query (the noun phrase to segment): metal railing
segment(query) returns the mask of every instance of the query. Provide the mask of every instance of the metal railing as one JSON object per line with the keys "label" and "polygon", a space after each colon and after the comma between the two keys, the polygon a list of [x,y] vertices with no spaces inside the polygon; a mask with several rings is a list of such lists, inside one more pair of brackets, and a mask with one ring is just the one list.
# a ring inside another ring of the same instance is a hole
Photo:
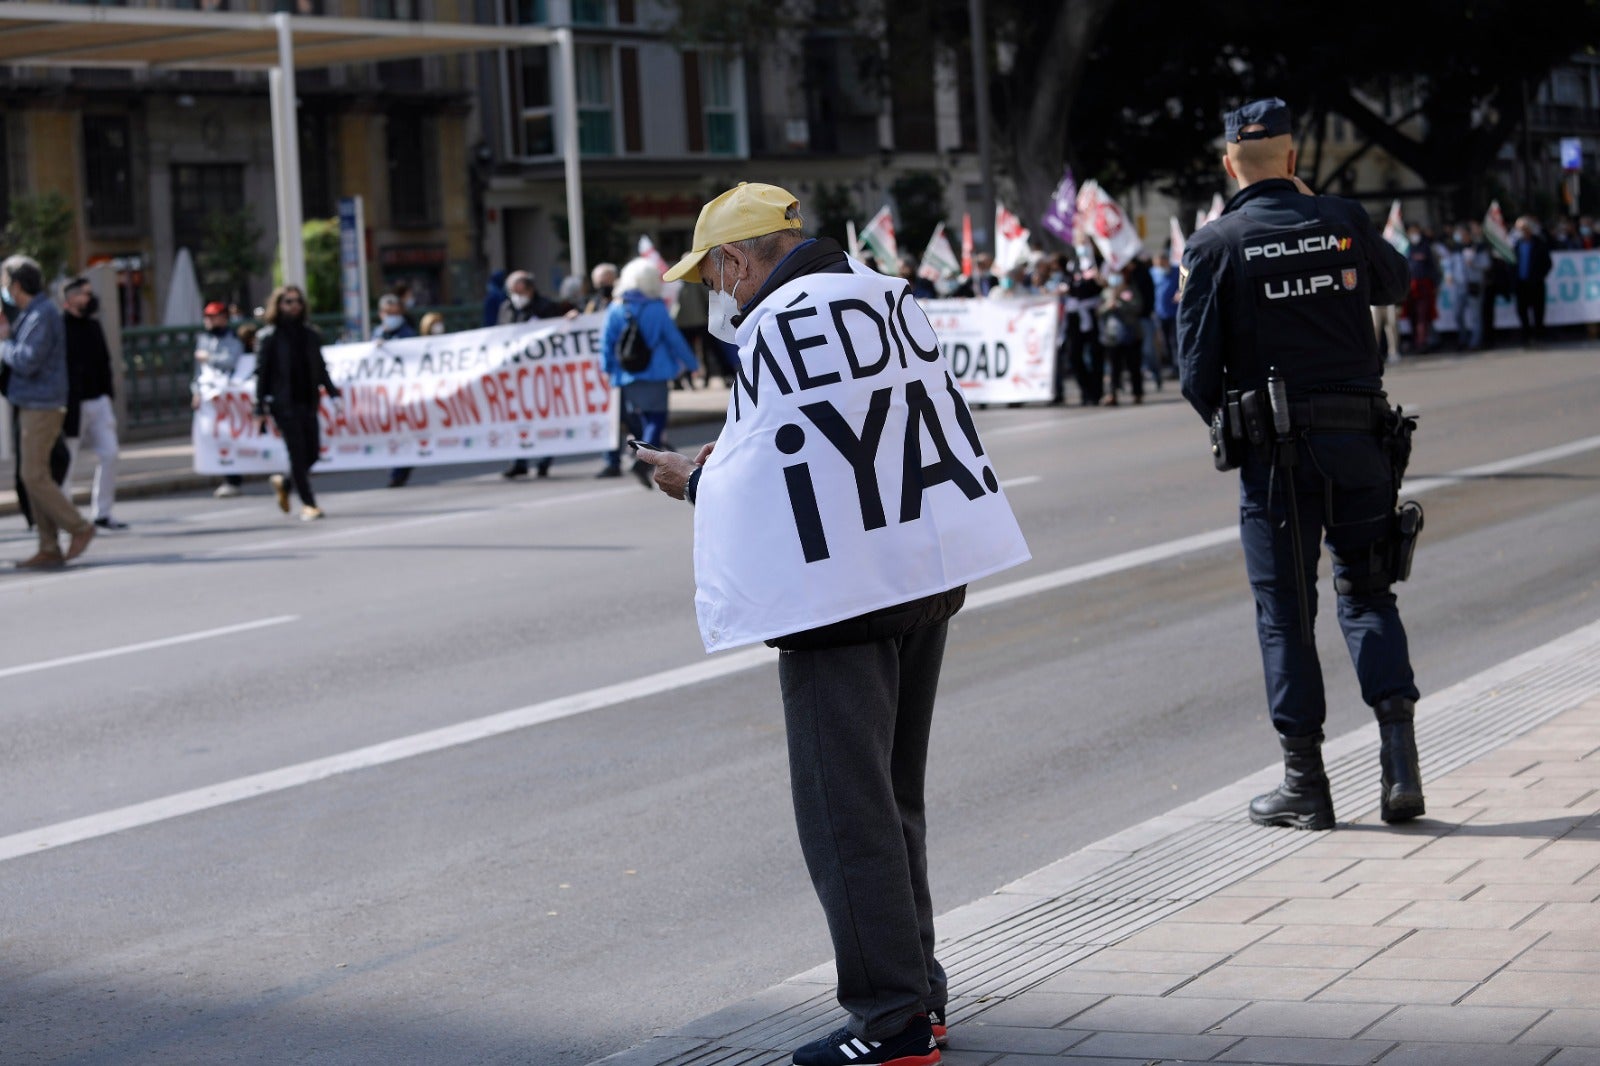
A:
{"label": "metal railing", "polygon": [[[197,325],[171,327],[125,327],[120,331],[125,374],[126,428],[141,437],[186,433],[191,420],[190,383],[193,379],[195,340],[203,326]],[[481,305],[474,304],[412,309],[415,320],[432,310],[443,314],[448,332],[478,328],[481,324]],[[313,315],[313,322],[327,339],[338,338],[342,328],[342,317],[337,314]]]}

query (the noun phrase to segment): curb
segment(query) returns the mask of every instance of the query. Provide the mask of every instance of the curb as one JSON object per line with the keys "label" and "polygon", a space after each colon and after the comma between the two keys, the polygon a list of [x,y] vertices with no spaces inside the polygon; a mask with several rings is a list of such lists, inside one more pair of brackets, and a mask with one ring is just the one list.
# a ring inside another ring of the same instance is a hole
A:
{"label": "curb", "polygon": [[[1282,767],[1276,763],[1172,810],[1099,841],[936,918],[941,955],[949,969],[963,973],[963,987],[947,1006],[950,1022],[967,1023],[1098,953],[1315,843],[1323,835],[1251,826],[1241,812],[1251,796],[1278,783]],[[1497,749],[1600,693],[1600,625],[1598,621],[1488,668],[1418,703],[1417,730],[1430,782]],[[839,1022],[831,960],[744,1000],[599,1060],[590,1066],[781,1066],[790,1048]],[[1341,826],[1363,823],[1374,809],[1378,727],[1372,722],[1323,745]],[[1432,836],[1438,829],[1426,822],[1390,830],[1400,836]]]}

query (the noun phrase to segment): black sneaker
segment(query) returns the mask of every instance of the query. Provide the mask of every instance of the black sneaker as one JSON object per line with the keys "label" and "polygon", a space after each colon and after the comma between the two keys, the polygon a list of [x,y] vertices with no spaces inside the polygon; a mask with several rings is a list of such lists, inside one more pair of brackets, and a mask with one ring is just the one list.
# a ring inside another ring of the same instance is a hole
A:
{"label": "black sneaker", "polygon": [[123,531],[129,528],[128,524],[109,517],[102,517],[94,520],[94,525],[102,529],[110,531]]}
{"label": "black sneaker", "polygon": [[943,1010],[937,1009],[930,1009],[927,1013],[929,1024],[937,1046],[942,1049],[948,1047],[947,1027],[943,1015]]}
{"label": "black sneaker", "polygon": [[934,1066],[941,1058],[927,1015],[916,1015],[900,1034],[882,1041],[867,1040],[856,1036],[846,1027],[796,1050],[793,1055],[794,1066]]}

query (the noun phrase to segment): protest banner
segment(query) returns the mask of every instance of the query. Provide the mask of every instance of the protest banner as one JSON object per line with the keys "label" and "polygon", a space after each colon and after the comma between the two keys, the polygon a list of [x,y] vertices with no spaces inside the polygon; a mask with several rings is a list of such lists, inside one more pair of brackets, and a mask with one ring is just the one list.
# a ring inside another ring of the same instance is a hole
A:
{"label": "protest banner", "polygon": [[986,448],[929,321],[903,280],[874,275],[858,263],[850,275],[814,272],[781,285],[742,320],[737,333],[740,357],[726,422],[699,478],[694,515],[696,610],[705,649],[714,651],[805,631],[940,592],[1027,561],[1029,552],[1006,500],[993,456]]}
{"label": "protest banner", "polygon": [[1410,245],[1402,215],[1400,200],[1395,199],[1392,204],[1382,231],[1382,238],[1403,255],[1409,255]]}
{"label": "protest banner", "polygon": [[[1600,251],[1561,251],[1552,253],[1552,269],[1545,282],[1547,298],[1545,320],[1547,327],[1600,322]],[[1440,286],[1438,293],[1438,315],[1433,328],[1440,332],[1456,331],[1456,310],[1464,295],[1453,281]],[[1496,300],[1494,324],[1497,329],[1515,329],[1519,326],[1514,301],[1509,295]]]}
{"label": "protest banner", "polygon": [[1031,234],[1016,215],[997,202],[995,222],[995,248],[994,265],[997,273],[1002,275],[1020,265],[1026,264],[1031,253],[1029,241]]}
{"label": "protest banner", "polygon": [[1078,188],[1069,165],[1065,170],[1063,178],[1054,191],[1041,221],[1045,229],[1068,245],[1076,242]]}
{"label": "protest banner", "polygon": [[1043,402],[1052,399],[1060,303],[1055,298],[1021,299],[961,299],[921,301],[964,398],[969,403]]}
{"label": "protest banner", "polygon": [[1482,223],[1485,238],[1494,254],[1507,262],[1516,263],[1516,256],[1500,207],[1497,200],[1491,202]]}
{"label": "protest banner", "polygon": [[945,233],[944,224],[939,222],[922,255],[918,272],[920,276],[935,281],[958,275],[961,270],[961,265]]}
{"label": "protest banner", "polygon": [[875,258],[880,272],[893,275],[897,272],[899,264],[899,252],[893,219],[889,207],[885,206],[879,210],[859,233],[859,241]]}
{"label": "protest banner", "polygon": [[[594,314],[409,339],[332,346],[322,349],[331,377],[344,393],[342,403],[322,399],[319,472],[441,464],[599,452],[615,446],[618,419],[615,395],[601,368],[600,335],[605,315]],[[199,380],[201,402],[192,419],[195,471],[202,474],[278,473],[288,471],[287,454],[275,427],[260,433],[254,413],[254,358],[245,355],[230,376],[205,369]]]}
{"label": "protest banner", "polygon": [[1111,269],[1120,269],[1143,253],[1143,243],[1121,206],[1092,178],[1080,188],[1077,207],[1079,216],[1086,231]]}

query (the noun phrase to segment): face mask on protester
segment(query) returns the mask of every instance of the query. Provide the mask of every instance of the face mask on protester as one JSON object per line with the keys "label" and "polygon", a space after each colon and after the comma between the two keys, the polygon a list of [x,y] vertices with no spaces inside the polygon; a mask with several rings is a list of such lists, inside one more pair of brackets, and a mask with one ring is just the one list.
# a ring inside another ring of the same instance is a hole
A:
{"label": "face mask on protester", "polygon": [[710,293],[708,304],[708,319],[707,330],[713,336],[727,343],[736,343],[736,328],[731,320],[738,314],[738,304],[736,298],[739,281],[736,282],[732,293],[723,293],[720,287],[725,281],[726,258],[723,257],[719,266],[719,287]]}
{"label": "face mask on protester", "polygon": [[1106,279],[1109,285],[1114,287],[1122,285],[1123,279],[1123,275],[1119,272],[1113,272],[1108,274]]}
{"label": "face mask on protester", "polygon": [[225,324],[211,327],[206,332],[215,337],[220,338],[229,332],[228,326]]}
{"label": "face mask on protester", "polygon": [[519,311],[526,308],[531,301],[530,296],[520,293],[514,293],[509,295],[509,300],[513,307]]}
{"label": "face mask on protester", "polygon": [[1464,231],[1456,231],[1453,235],[1454,242],[1460,245],[1466,245],[1468,242],[1468,234]]}
{"label": "face mask on protester", "polygon": [[405,319],[403,315],[397,314],[388,314],[382,316],[381,322],[382,326],[385,331],[393,332],[398,330],[404,325]]}
{"label": "face mask on protester", "polygon": [[97,314],[100,307],[100,303],[97,294],[91,294],[84,305],[82,313],[85,317],[91,317]]}
{"label": "face mask on protester", "polygon": [[0,299],[6,306],[15,306],[15,300],[10,290],[9,283],[0,289]]}

